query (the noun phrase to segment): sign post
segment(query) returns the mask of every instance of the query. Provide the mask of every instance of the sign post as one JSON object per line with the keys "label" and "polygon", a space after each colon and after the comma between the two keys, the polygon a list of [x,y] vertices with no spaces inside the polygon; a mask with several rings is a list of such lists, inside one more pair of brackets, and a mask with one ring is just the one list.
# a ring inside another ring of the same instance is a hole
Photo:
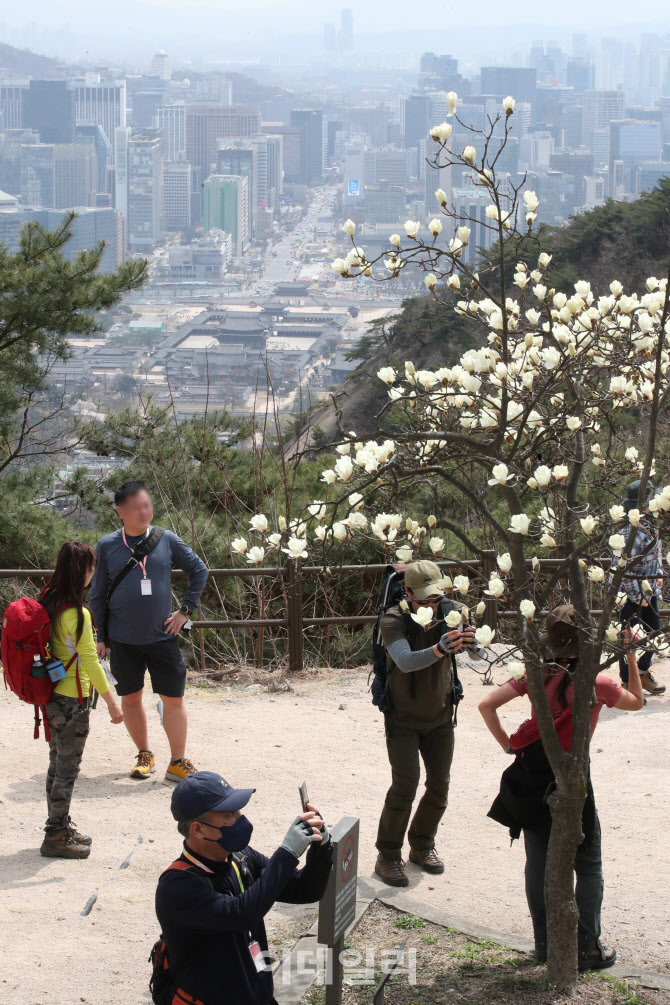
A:
{"label": "sign post", "polygon": [[359,832],[359,817],[345,817],[332,829],[333,851],[333,868],[326,891],[319,908],[318,942],[328,947],[326,982],[326,1005],[341,1005],[342,999],[343,967],[340,957],[343,950],[345,933],[355,919],[357,895],[357,875]]}

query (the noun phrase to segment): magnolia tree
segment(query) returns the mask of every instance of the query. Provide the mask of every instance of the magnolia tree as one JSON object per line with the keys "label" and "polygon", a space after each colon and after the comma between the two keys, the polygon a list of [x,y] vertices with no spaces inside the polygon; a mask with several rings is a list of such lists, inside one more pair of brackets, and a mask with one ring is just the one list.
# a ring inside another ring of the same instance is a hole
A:
{"label": "magnolia tree", "polygon": [[[589,726],[596,674],[633,644],[622,639],[616,613],[623,602],[622,579],[635,573],[629,556],[652,475],[658,426],[668,402],[668,281],[649,278],[644,291],[628,291],[616,277],[598,297],[587,281],[578,281],[571,292],[551,289],[551,255],[543,252],[535,235],[538,197],[496,170],[511,129],[515,101],[510,97],[483,131],[471,129],[473,143],[460,149],[451,143],[452,123],[447,121],[430,130],[437,149],[433,167],[459,165],[467,171],[470,185],[487,194],[486,224],[493,232],[493,250],[478,273],[463,260],[474,220],[458,218],[444,191],[435,192],[438,211],[425,236],[414,220],[404,224],[409,244],[393,234],[388,254],[371,261],[356,243],[353,221],[344,223],[353,248],[332,265],[343,277],[391,281],[412,264],[426,271],[426,285],[436,299],[453,299],[449,289],[463,292],[454,309],[470,321],[478,348],[468,349],[456,366],[420,371],[408,360],[403,367],[383,366],[376,375],[388,386],[388,402],[377,416],[380,432],[392,412],[396,433],[360,442],[353,431],[335,445],[337,457],[323,473],[324,497],[272,529],[261,515],[253,518],[251,531],[263,540],[251,546],[245,537],[236,544],[249,563],[267,561],[266,549],[280,550],[299,561],[310,554],[328,566],[341,549],[355,548],[362,535],[376,538],[388,556],[402,561],[443,552],[442,527],[454,534],[476,555],[481,550],[457,519],[430,517],[423,526],[414,514],[394,511],[399,490],[420,482],[456,488],[498,546],[497,569],[478,596],[466,575],[443,581],[482,616],[483,594],[499,598],[514,615],[504,630],[480,623],[475,635],[480,646],[514,677],[525,677],[557,788],[549,798],[553,822],[545,877],[549,977],[566,992],[577,980],[577,911],[574,896],[574,859],[582,837],[582,816],[589,766]],[[562,750],[546,696],[539,636],[544,612],[558,589],[575,605],[581,652],[572,676],[574,693],[572,750]],[[621,414],[632,407],[645,431],[643,450],[630,445]],[[628,481],[640,478],[639,504],[625,519],[620,497]],[[649,504],[660,524],[670,509],[670,484]],[[665,652],[669,646],[660,632],[634,643]],[[457,95],[447,95],[447,114],[468,131],[457,115]],[[420,608],[415,619],[428,625],[432,612]],[[517,262],[511,281],[507,264]]]}

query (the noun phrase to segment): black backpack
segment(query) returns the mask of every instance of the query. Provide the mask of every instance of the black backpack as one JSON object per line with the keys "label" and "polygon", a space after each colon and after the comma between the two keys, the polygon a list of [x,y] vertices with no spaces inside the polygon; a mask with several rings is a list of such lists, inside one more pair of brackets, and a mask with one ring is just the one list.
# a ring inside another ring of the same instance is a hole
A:
{"label": "black backpack", "polygon": [[[149,983],[150,993],[154,1005],[174,1005],[174,1001],[188,1003],[192,1001],[191,997],[184,997],[173,968],[169,964],[165,940],[162,933],[152,948],[148,962],[152,965],[152,973]],[[256,871],[248,857],[242,852],[231,855],[243,880],[244,890],[248,889],[258,878]],[[177,859],[164,871],[177,870],[191,870],[210,887],[214,889],[212,882],[202,870],[188,862]]]}
{"label": "black backpack", "polygon": [[[392,565],[388,565],[385,571],[385,576],[382,586],[379,609],[372,640],[372,668],[368,677],[368,682],[372,703],[382,712],[388,712],[392,707],[387,685],[388,672],[387,653],[381,634],[381,621],[387,610],[401,601],[408,599],[404,583],[404,572],[399,571]],[[463,687],[458,676],[456,660],[452,655],[452,700],[454,711],[454,726],[457,726],[457,708],[464,695]],[[418,627],[408,612],[404,614],[407,638],[411,646],[418,632]],[[440,606],[441,613],[444,617],[455,605],[446,597]]]}

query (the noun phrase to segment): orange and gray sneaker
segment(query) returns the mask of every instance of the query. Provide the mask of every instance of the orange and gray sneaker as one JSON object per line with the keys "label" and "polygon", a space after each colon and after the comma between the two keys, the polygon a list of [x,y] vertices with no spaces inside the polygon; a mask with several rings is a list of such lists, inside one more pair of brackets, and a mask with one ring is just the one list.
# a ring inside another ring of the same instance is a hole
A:
{"label": "orange and gray sneaker", "polygon": [[150,750],[140,750],[137,755],[135,767],[131,770],[130,777],[140,779],[148,778],[151,773],[155,772],[155,758],[153,754]]}
{"label": "orange and gray sneaker", "polygon": [[165,780],[176,783],[189,776],[195,774],[197,770],[190,760],[186,758],[182,758],[177,760],[171,760],[166,771]]}
{"label": "orange and gray sneaker", "polygon": [[647,670],[648,671],[640,673],[640,679],[643,689],[653,695],[660,695],[665,693],[666,689],[665,685],[659,683],[654,677],[651,671]]}

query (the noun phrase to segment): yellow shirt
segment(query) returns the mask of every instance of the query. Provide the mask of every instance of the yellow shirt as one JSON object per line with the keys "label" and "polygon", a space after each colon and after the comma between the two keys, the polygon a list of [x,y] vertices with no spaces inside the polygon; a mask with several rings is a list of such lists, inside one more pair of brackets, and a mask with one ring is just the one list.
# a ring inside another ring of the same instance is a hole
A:
{"label": "yellow shirt", "polygon": [[83,609],[84,620],[82,634],[75,646],[75,641],[77,626],[77,611],[73,607],[65,610],[57,618],[51,632],[50,641],[50,649],[53,656],[61,661],[65,667],[76,650],[80,659],[74,661],[67,671],[67,677],[57,683],[54,689],[56,693],[72,697],[78,697],[76,677],[76,664],[79,663],[79,678],[83,697],[89,697],[92,685],[101,695],[109,691],[109,685],[97,655],[91,615],[88,609]]}

